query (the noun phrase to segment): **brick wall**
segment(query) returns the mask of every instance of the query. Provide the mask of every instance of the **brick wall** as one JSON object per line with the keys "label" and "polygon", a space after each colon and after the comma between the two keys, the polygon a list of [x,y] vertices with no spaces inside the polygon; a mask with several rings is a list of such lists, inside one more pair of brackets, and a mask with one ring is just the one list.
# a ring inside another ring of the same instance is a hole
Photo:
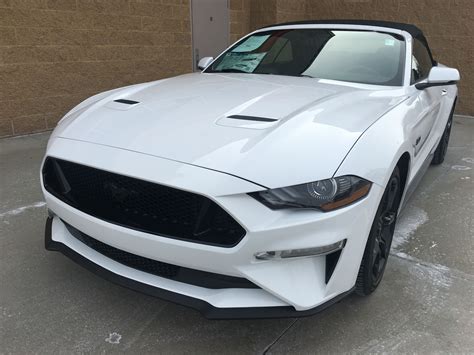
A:
{"label": "brick wall", "polygon": [[[0,0],[0,137],[51,129],[66,111],[90,95],[105,90],[130,84],[154,80],[192,71],[190,9],[189,0]],[[441,63],[459,68],[462,75],[458,113],[474,115],[474,0],[230,0],[230,41],[234,41],[250,31],[271,23],[309,19],[350,18],[380,19],[414,23],[421,27],[427,35],[435,56]]]}
{"label": "brick wall", "polygon": [[277,0],[251,0],[251,4],[250,25],[251,30],[253,30],[264,26],[270,24],[277,22],[276,14],[278,9]]}
{"label": "brick wall", "polygon": [[163,78],[192,70],[191,49],[190,6],[187,0],[0,0],[0,136],[16,135],[53,128],[59,118],[73,106],[94,93],[121,86]]}
{"label": "brick wall", "polygon": [[236,41],[248,33],[250,29],[250,0],[230,0],[230,42],[232,43]]}

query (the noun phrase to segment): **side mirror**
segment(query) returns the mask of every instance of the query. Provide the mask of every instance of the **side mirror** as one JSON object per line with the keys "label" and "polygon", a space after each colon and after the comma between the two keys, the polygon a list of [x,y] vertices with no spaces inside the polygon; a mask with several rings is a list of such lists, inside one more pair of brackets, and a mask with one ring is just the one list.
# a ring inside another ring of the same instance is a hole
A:
{"label": "side mirror", "polygon": [[204,57],[200,59],[198,63],[198,68],[202,70],[203,70],[209,65],[210,65],[214,58],[212,57]]}
{"label": "side mirror", "polygon": [[439,66],[434,66],[436,67],[432,67],[426,80],[415,85],[416,89],[422,90],[429,87],[438,86],[452,85],[456,84],[456,82],[460,80],[460,75],[457,69]]}

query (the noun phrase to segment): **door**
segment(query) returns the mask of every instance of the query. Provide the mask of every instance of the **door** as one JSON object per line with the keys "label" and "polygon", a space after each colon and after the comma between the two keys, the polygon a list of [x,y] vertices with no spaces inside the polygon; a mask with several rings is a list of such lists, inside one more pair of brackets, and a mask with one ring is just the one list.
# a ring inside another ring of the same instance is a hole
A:
{"label": "door", "polygon": [[191,4],[192,20],[193,56],[193,70],[198,70],[197,64],[202,57],[215,57],[228,47],[229,43],[229,15],[228,0],[192,0]]}
{"label": "door", "polygon": [[433,64],[431,57],[424,43],[415,38],[413,41],[412,58],[412,80],[411,78],[413,91],[417,97],[415,109],[416,120],[411,130],[411,138],[414,151],[413,153],[414,160],[412,166],[412,173],[415,174],[425,169],[429,163],[427,159],[439,138],[439,132],[436,131],[439,122],[441,109],[441,103],[444,93],[444,88],[436,87],[431,87],[423,90],[419,90],[414,87],[415,84],[427,78]]}

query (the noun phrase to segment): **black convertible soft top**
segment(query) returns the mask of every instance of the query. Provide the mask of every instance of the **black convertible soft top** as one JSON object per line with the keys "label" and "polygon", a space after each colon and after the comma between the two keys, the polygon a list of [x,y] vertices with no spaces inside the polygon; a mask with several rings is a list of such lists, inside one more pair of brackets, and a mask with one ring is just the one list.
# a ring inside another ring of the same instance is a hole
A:
{"label": "black convertible soft top", "polygon": [[424,36],[421,30],[417,26],[410,24],[394,22],[374,20],[346,20],[337,19],[333,20],[312,20],[280,23],[266,26],[262,28],[265,28],[278,26],[297,25],[326,24],[335,24],[360,25],[371,26],[384,27],[396,29],[403,30],[409,33],[414,37],[420,38]]}
{"label": "black convertible soft top", "polygon": [[376,20],[365,20],[337,19],[332,20],[311,20],[291,22],[281,23],[266,26],[262,28],[265,28],[282,26],[295,25],[305,25],[318,24],[351,25],[356,25],[373,26],[391,28],[405,31],[411,34],[412,37],[416,38],[422,42],[427,48],[434,64],[436,63],[433,59],[427,40],[420,28],[414,25],[410,24],[395,22]]}

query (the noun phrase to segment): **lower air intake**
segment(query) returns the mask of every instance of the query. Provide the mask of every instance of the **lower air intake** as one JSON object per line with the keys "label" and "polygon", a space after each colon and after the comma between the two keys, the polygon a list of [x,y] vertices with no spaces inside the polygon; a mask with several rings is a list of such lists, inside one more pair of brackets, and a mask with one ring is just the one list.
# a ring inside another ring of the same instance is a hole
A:
{"label": "lower air intake", "polygon": [[121,250],[99,241],[85,234],[63,221],[71,235],[92,249],[105,256],[117,262],[129,267],[158,276],[176,281],[212,289],[235,288],[259,288],[247,279],[196,270],[162,262],[143,257]]}

